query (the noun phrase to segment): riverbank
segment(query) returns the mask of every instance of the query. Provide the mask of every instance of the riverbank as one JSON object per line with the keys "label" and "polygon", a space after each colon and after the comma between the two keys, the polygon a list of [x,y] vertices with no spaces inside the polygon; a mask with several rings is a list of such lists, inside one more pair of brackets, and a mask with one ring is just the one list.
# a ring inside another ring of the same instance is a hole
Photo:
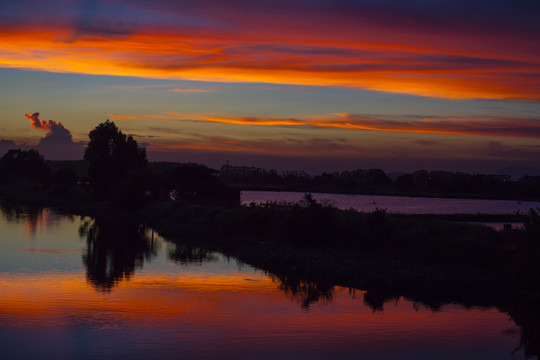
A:
{"label": "riverbank", "polygon": [[[457,223],[456,221],[509,221],[507,217],[484,215],[392,215],[382,210],[366,213],[349,210],[340,210],[330,205],[324,205],[307,196],[298,203],[268,203],[259,205],[228,207],[183,201],[151,201],[137,208],[124,208],[118,204],[92,201],[88,193],[79,187],[58,195],[55,190],[20,183],[1,187],[0,195],[11,202],[52,207],[61,212],[95,217],[98,221],[119,224],[145,224],[165,236],[191,242],[219,251],[266,270],[298,278],[317,279],[338,285],[354,287],[380,283],[437,288],[467,287],[495,291],[512,288],[528,291],[537,291],[540,280],[540,261],[539,240],[529,233],[521,230],[497,231],[478,224]],[[524,215],[514,214],[512,220],[525,219]]]}

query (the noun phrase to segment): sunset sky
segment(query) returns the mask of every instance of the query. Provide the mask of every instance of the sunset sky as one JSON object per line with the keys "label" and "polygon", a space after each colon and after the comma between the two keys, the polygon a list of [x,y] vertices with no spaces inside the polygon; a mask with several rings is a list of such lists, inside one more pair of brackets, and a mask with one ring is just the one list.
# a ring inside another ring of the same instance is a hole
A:
{"label": "sunset sky", "polygon": [[512,165],[540,166],[540,1],[385,0],[227,0],[99,0],[0,1],[0,140],[0,154],[16,145],[35,146],[49,159],[81,159],[90,129],[109,118],[146,148],[150,160],[201,162],[217,168],[227,161],[234,165],[252,165],[267,168],[306,170],[311,173],[360,168],[381,168],[386,171],[437,170],[489,172]]}

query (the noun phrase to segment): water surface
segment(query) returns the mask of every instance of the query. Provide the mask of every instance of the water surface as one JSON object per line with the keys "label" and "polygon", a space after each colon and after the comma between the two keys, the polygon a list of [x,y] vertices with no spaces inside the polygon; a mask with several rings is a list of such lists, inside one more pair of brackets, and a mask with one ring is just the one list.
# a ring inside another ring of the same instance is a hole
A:
{"label": "water surface", "polygon": [[466,308],[456,304],[445,305],[436,311],[400,297],[385,302],[382,308],[371,303],[368,292],[337,287],[318,289],[312,284],[289,285],[272,276],[219,254],[170,242],[150,230],[138,227],[112,228],[97,223],[92,219],[59,215],[50,210],[15,209],[4,207],[0,216],[0,346],[4,359],[226,359],[398,359],[524,359],[523,349],[514,351],[520,342],[520,329],[508,315],[494,308]]}
{"label": "water surface", "polygon": [[[390,213],[413,214],[513,214],[518,212],[527,213],[530,208],[540,208],[540,202],[526,201],[504,200],[460,199],[415,197],[397,196],[363,195],[313,193],[313,198],[318,201],[329,203],[341,209],[353,209],[364,212],[371,212],[377,209],[385,209]],[[304,193],[298,192],[256,191],[241,191],[241,200],[243,204],[257,203],[256,204],[272,201],[284,202],[297,202],[303,198]]]}

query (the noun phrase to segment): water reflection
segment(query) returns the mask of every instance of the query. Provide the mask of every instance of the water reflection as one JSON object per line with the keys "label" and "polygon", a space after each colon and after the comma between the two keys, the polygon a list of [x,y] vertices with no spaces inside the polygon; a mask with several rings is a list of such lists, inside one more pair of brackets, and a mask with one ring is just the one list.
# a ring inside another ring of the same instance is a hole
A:
{"label": "water reflection", "polygon": [[509,314],[512,319],[520,329],[520,341],[518,346],[516,347],[515,352],[519,351],[523,351],[526,357],[540,359],[540,299],[536,298],[516,296],[514,302],[505,304],[498,309]]}
{"label": "water reflection", "polygon": [[86,239],[86,249],[82,257],[87,273],[87,279],[98,291],[109,292],[120,280],[129,280],[134,273],[136,268],[142,268],[144,262],[157,255],[158,247],[154,232],[142,226],[120,226],[104,222],[100,223],[94,220],[86,220],[79,226],[79,235]]}
{"label": "water reflection", "polygon": [[279,289],[289,296],[292,299],[299,302],[302,308],[307,309],[312,305],[320,303],[329,303],[333,298],[334,290],[334,286],[320,282],[307,281],[293,276],[267,274],[277,284]]}
{"label": "water reflection", "polygon": [[68,220],[73,221],[75,216],[67,215],[59,215],[50,209],[34,206],[23,205],[0,200],[0,207],[2,216],[6,219],[8,223],[23,224],[23,228],[26,235],[34,237],[40,228],[45,229],[59,225],[63,221]]}
{"label": "water reflection", "polygon": [[196,246],[173,242],[171,242],[168,253],[168,257],[175,262],[184,265],[198,264],[201,265],[205,262],[213,262],[217,261],[216,255],[209,251]]}
{"label": "water reflection", "polygon": [[[384,285],[375,286],[369,285],[362,290],[349,289],[349,293],[352,298],[356,298],[356,292],[361,292],[362,303],[374,313],[385,313],[385,305],[396,304],[403,299],[412,303],[415,311],[424,311],[439,312],[447,305],[458,304],[469,309],[496,309],[509,315],[519,327],[519,342],[516,346],[515,352],[524,353],[528,358],[540,355],[540,303],[538,299],[500,294],[496,291],[461,288],[444,289],[419,287],[418,284],[400,284],[398,288]],[[120,229],[93,221],[84,221],[79,228],[80,235],[86,238],[87,246],[82,260],[87,271],[87,278],[97,291],[108,292],[122,280],[129,280],[133,275],[136,268],[142,268],[144,263],[156,255],[158,251],[158,243],[153,232],[140,226],[124,227]],[[285,294],[292,300],[299,303],[301,308],[306,310],[315,305],[332,304],[337,287],[323,280],[301,278],[287,273],[266,273],[279,290]],[[201,265],[219,260],[214,251],[185,243],[168,241],[167,246],[167,257],[174,262],[184,266]]]}
{"label": "water reflection", "polygon": [[[397,305],[401,300],[411,301],[416,312],[428,310],[434,313],[441,312],[445,306],[456,304],[468,309],[478,309],[483,310],[496,309],[501,312],[508,314],[518,327],[519,341],[512,353],[522,352],[527,359],[532,358],[540,359],[540,299],[522,294],[508,294],[493,297],[489,296],[483,297],[474,292],[470,293],[466,290],[462,292],[457,291],[445,299],[441,298],[439,293],[426,290],[418,292],[412,291],[405,292],[383,286],[361,291],[363,304],[368,307],[374,312],[384,313],[386,305],[390,304]],[[324,282],[311,281],[291,276],[268,274],[277,285],[279,289],[289,295],[292,300],[299,302],[303,309],[308,309],[315,304],[328,304],[332,302],[336,287]],[[356,298],[356,292],[360,290],[348,289],[352,298]],[[515,329],[504,331],[509,334],[513,334]]]}
{"label": "water reflection", "polygon": [[[0,337],[5,343],[24,342],[23,349],[63,349],[66,334],[84,333],[88,347],[77,353],[81,359],[106,354],[113,359],[120,347],[125,355],[136,348],[134,358],[177,358],[179,348],[186,352],[186,358],[252,357],[267,358],[286,357],[311,358],[382,358],[384,353],[389,358],[432,358],[437,358],[447,350],[458,358],[470,349],[460,344],[467,343],[484,353],[491,351],[505,360],[514,348],[518,356],[537,357],[540,352],[540,300],[525,294],[484,289],[422,287],[417,284],[397,282],[391,285],[369,283],[348,291],[324,279],[304,279],[285,271],[268,274],[271,280],[247,266],[245,271],[238,271],[212,250],[186,243],[168,241],[159,254],[161,238],[142,226],[125,226],[82,219],[78,231],[85,242],[72,238],[75,229],[70,229],[66,243],[71,247],[78,243],[83,255],[76,254],[77,270],[72,272],[0,272],[3,294],[0,299]],[[49,211],[2,207],[3,216],[11,222],[39,224]],[[58,339],[53,347],[38,342],[49,334]],[[18,358],[19,347],[12,345],[7,357]],[[20,256],[54,258],[49,254],[24,253]],[[519,329],[504,335],[502,330],[515,324]],[[422,353],[418,348],[431,346],[430,354]],[[45,335],[40,331],[45,325],[49,330]],[[507,313],[515,323],[506,322]],[[38,238],[42,228],[36,225]],[[510,344],[505,347],[498,344],[505,341]],[[486,343],[498,347],[493,351]]]}

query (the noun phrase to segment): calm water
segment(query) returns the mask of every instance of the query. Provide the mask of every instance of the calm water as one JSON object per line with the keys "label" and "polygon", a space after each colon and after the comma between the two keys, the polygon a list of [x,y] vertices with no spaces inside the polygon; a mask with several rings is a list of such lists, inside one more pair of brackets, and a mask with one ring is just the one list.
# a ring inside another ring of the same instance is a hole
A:
{"label": "calm water", "polygon": [[366,293],[337,287],[325,290],[319,299],[304,307],[302,290],[295,292],[275,278],[249,266],[241,266],[219,254],[173,244],[148,230],[138,229],[108,229],[87,218],[60,216],[49,210],[30,211],[3,208],[0,218],[0,358],[6,359],[261,359],[524,359],[523,350],[514,351],[520,342],[520,330],[508,315],[492,308],[480,309],[447,304],[437,313],[402,298],[386,302],[383,311],[375,311],[369,305]]}
{"label": "calm water", "polygon": [[[391,213],[414,214],[512,214],[517,212],[526,213],[532,208],[540,208],[540,202],[505,200],[454,199],[438,198],[407,197],[366,195],[355,195],[335,194],[313,193],[313,198],[318,201],[325,201],[339,208],[344,209],[352,208],[364,212],[371,212],[377,209],[385,209]],[[255,203],[263,203],[269,201],[276,201],[297,202],[303,198],[304,193],[296,192],[250,191],[242,191],[241,200],[244,204]]]}

